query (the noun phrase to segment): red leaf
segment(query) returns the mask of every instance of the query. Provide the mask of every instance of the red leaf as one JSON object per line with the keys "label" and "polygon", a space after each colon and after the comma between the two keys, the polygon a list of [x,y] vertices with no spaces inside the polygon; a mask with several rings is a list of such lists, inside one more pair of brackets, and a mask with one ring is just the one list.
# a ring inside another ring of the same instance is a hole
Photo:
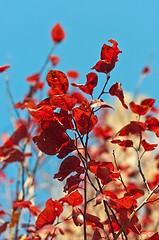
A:
{"label": "red leaf", "polygon": [[40,150],[45,153],[49,155],[53,155],[57,154],[60,148],[63,143],[68,141],[68,137],[65,132],[63,126],[57,121],[44,121],[42,127],[43,129],[40,135],[33,138],[33,140],[37,145]]}
{"label": "red leaf", "polygon": [[54,176],[54,178],[58,178],[59,181],[63,181],[70,173],[74,172],[78,172],[81,168],[83,169],[80,165],[80,159],[75,156],[70,156],[66,158],[65,158],[61,164],[59,169],[58,174],[57,172]]}
{"label": "red leaf", "polygon": [[5,71],[9,68],[10,68],[10,65],[2,65],[4,66],[0,66],[0,73],[4,72]]}
{"label": "red leaf", "polygon": [[64,187],[64,191],[70,193],[78,188],[79,185],[81,181],[82,181],[84,180],[79,177],[81,173],[81,172],[84,173],[83,169],[82,168],[81,166],[80,172],[80,173],[79,173],[68,178],[67,177],[66,183]]}
{"label": "red leaf", "polygon": [[135,121],[131,121],[130,124],[127,125],[122,128],[117,134],[117,135],[122,136],[126,136],[130,134],[140,134],[141,132],[146,130],[146,123],[142,122]]}
{"label": "red leaf", "polygon": [[46,208],[50,209],[54,209],[55,212],[58,217],[63,211],[63,207],[61,203],[59,201],[55,200],[55,201],[50,198],[50,200],[49,198],[46,202]]}
{"label": "red leaf", "polygon": [[107,61],[105,60],[101,60],[97,62],[91,69],[94,69],[98,72],[106,73],[107,74],[111,71],[112,71],[115,66],[115,62],[107,63]]}
{"label": "red leaf", "polygon": [[145,99],[139,104],[134,103],[136,102],[130,102],[130,104],[129,104],[132,111],[132,112],[136,113],[140,115],[145,115],[150,109],[153,105],[155,101],[156,100],[151,98],[149,99]]}
{"label": "red leaf", "polygon": [[118,140],[120,139],[111,141],[111,143],[116,144],[120,145],[118,146],[127,147],[133,147],[133,141],[131,140]]}
{"label": "red leaf", "polygon": [[110,45],[105,44],[102,46],[101,55],[101,60],[106,60],[108,64],[109,63],[114,62],[116,63],[118,60],[118,54],[122,53],[122,52],[120,49],[119,51],[118,44],[115,40],[110,39],[110,40],[107,41],[113,44],[113,46],[108,46]]}
{"label": "red leaf", "polygon": [[155,150],[155,148],[159,145],[157,144],[151,144],[147,142],[146,141],[145,139],[141,141],[141,145],[142,145],[145,151],[150,151]]}
{"label": "red leaf", "polygon": [[76,121],[76,124],[78,129],[82,135],[89,133],[94,127],[97,123],[98,119],[97,118],[93,113],[87,112],[79,108],[74,108],[73,111],[74,117]]}
{"label": "red leaf", "polygon": [[2,147],[0,149],[0,162],[3,162],[3,167],[4,167],[8,164],[12,162],[18,161],[21,162],[24,160],[24,154],[17,149],[12,148],[8,148]]}
{"label": "red leaf", "polygon": [[128,107],[125,103],[124,100],[124,96],[123,91],[121,87],[121,83],[116,82],[114,85],[113,84],[109,90],[109,92],[111,96],[115,96],[118,97],[122,104],[124,108],[128,109]]}
{"label": "red leaf", "polygon": [[26,78],[26,81],[31,82],[36,82],[40,81],[40,75],[41,74],[37,73],[35,74],[34,74]]}
{"label": "red leaf", "polygon": [[142,75],[146,75],[150,73],[151,71],[149,66],[145,66],[142,71]]}
{"label": "red leaf", "polygon": [[55,222],[56,216],[56,211],[55,213],[54,209],[50,208],[45,208],[38,216],[37,220],[36,221],[36,228],[39,229],[43,227],[45,225],[49,224],[53,224],[54,220]]}
{"label": "red leaf", "polygon": [[113,164],[110,162],[96,162],[92,160],[88,162],[88,166],[89,170],[95,174],[101,181],[103,185],[104,185],[119,177],[120,173],[118,170],[115,170]]}
{"label": "red leaf", "polygon": [[122,51],[119,50],[117,46],[118,46],[118,43],[114,40],[110,39],[112,40],[107,41],[113,44],[113,46],[110,46],[105,44],[102,46],[101,55],[101,60],[97,62],[95,66],[91,69],[95,69],[98,72],[102,72],[107,74],[111,71],[112,71],[115,66],[115,64],[118,60],[118,54],[122,52]]}
{"label": "red leaf", "polygon": [[66,94],[66,93],[68,90],[68,84],[69,86],[67,77],[63,72],[56,70],[50,70],[47,75],[46,78],[48,84],[52,89],[52,95]]}
{"label": "red leaf", "polygon": [[15,209],[15,210],[20,207],[21,208],[29,208],[32,203],[30,202],[32,201],[17,201],[13,203],[13,209]]}
{"label": "red leaf", "polygon": [[123,207],[127,209],[129,209],[134,205],[136,205],[136,200],[131,196],[125,196],[119,199],[113,200]]}
{"label": "red leaf", "polygon": [[60,201],[65,202],[74,207],[82,204],[83,202],[83,198],[81,194],[80,194],[78,190],[77,190],[73,192],[72,192],[68,195],[67,195],[59,200]]}
{"label": "red leaf", "polygon": [[88,213],[87,212],[85,216],[87,224],[92,223],[90,224],[94,227],[98,227],[102,229],[103,229],[103,225],[100,221],[100,220],[101,219],[96,216]]}
{"label": "red leaf", "polygon": [[19,126],[7,141],[5,142],[4,147],[8,148],[14,146],[14,145],[18,145],[20,141],[28,136],[28,133],[26,125],[22,124],[24,125]]}
{"label": "red leaf", "polygon": [[51,106],[55,107],[56,108],[60,108],[66,111],[68,111],[72,110],[75,105],[77,101],[76,99],[70,96],[63,94],[61,95],[56,95],[52,96],[50,100]]}
{"label": "red leaf", "polygon": [[155,132],[156,136],[159,137],[159,122],[157,118],[153,116],[149,116],[146,120],[147,121],[145,121],[147,125],[147,129],[150,131]]}
{"label": "red leaf", "polygon": [[70,78],[74,79],[75,81],[78,77],[79,79],[79,73],[77,71],[71,70],[67,72],[67,76]]}
{"label": "red leaf", "polygon": [[71,96],[77,100],[77,103],[81,104],[84,100],[85,98],[81,93],[77,91],[73,91],[71,95]]}
{"label": "red leaf", "polygon": [[51,35],[52,39],[55,43],[59,43],[64,40],[65,37],[65,33],[62,27],[58,22],[52,29],[51,31]]}
{"label": "red leaf", "polygon": [[59,57],[50,55],[49,58],[49,59],[51,62],[53,66],[55,66],[59,64],[60,60],[60,58]]}
{"label": "red leaf", "polygon": [[58,152],[58,153],[57,157],[61,159],[65,157],[70,153],[75,150],[76,150],[75,144],[75,140],[69,139],[68,141],[63,143],[60,148]]}
{"label": "red leaf", "polygon": [[108,126],[104,126],[104,127],[99,125],[98,126],[94,128],[93,132],[97,138],[102,138],[106,140],[110,139],[111,138],[113,134],[113,130],[112,127]]}
{"label": "red leaf", "polygon": [[37,216],[40,212],[39,208],[35,206],[31,205],[30,205],[28,209],[29,209],[30,213],[34,215],[35,216]]}
{"label": "red leaf", "polygon": [[[102,237],[98,229],[99,228],[95,228],[94,234],[93,235],[92,240],[101,240],[102,238]],[[103,237],[103,239],[104,239],[104,238]]]}
{"label": "red leaf", "polygon": [[4,232],[5,231],[7,227],[9,222],[4,222],[0,227],[0,234]]}
{"label": "red leaf", "polygon": [[144,195],[144,191],[136,188],[132,189],[133,188],[129,188],[129,186],[127,186],[127,190],[128,192],[124,195],[127,196],[133,196],[134,199],[137,199],[143,196]]}
{"label": "red leaf", "polygon": [[92,95],[93,91],[96,86],[98,81],[98,77],[95,73],[91,72],[86,76],[87,78],[87,80],[85,84],[81,84],[71,83],[71,85],[75,87],[79,87],[80,90],[87,94],[88,94]]}
{"label": "red leaf", "polygon": [[147,239],[150,240],[158,240],[159,239],[159,235],[157,231],[155,234],[154,234],[149,238]]}

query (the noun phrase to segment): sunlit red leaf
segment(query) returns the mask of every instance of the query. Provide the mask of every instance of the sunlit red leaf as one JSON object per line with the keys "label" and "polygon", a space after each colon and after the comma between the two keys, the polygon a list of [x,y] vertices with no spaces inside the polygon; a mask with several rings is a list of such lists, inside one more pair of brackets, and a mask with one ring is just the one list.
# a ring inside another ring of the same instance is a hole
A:
{"label": "sunlit red leaf", "polygon": [[118,140],[112,140],[111,143],[116,144],[120,145],[118,146],[127,147],[133,147],[133,141],[131,140],[122,140],[116,139]]}
{"label": "sunlit red leaf", "polygon": [[31,108],[29,107],[27,108],[29,113],[30,113],[31,116],[38,120],[47,119],[49,118],[52,119],[54,118],[54,115],[52,107],[46,105],[46,106],[39,107],[35,108]]}
{"label": "sunlit red leaf", "polygon": [[63,94],[61,95],[56,95],[52,96],[50,100],[51,106],[63,109],[63,110],[68,111],[72,110],[75,105],[77,101],[76,99],[68,95]]}
{"label": "sunlit red leaf", "polygon": [[68,90],[68,85],[69,87],[67,76],[62,72],[58,70],[50,70],[47,75],[46,78],[48,84],[52,89],[52,95],[53,95],[56,94],[54,95],[66,94]]}
{"label": "sunlit red leaf", "polygon": [[52,29],[51,31],[51,35],[52,39],[55,43],[59,43],[65,39],[65,33],[61,25],[62,24],[57,23]]}
{"label": "sunlit red leaf", "polygon": [[144,138],[141,142],[141,144],[143,147],[145,151],[150,151],[155,150],[155,148],[159,145],[157,144],[152,144],[148,143]]}
{"label": "sunlit red leaf", "polygon": [[82,204],[83,202],[83,198],[81,194],[80,194],[78,190],[77,190],[73,192],[72,192],[68,195],[67,195],[64,197],[60,199],[60,201],[65,202],[74,207]]}
{"label": "sunlit red leaf", "polygon": [[130,102],[130,104],[129,104],[132,111],[133,112],[139,115],[145,115],[151,108],[155,102],[155,99],[149,98],[151,99],[145,99],[139,104],[134,103],[136,102]]}
{"label": "sunlit red leaf", "polygon": [[150,131],[155,132],[156,136],[159,137],[159,122],[157,118],[153,116],[149,116],[148,118],[147,116],[146,122],[145,120],[147,127],[147,129]]}
{"label": "sunlit red leaf", "polygon": [[114,40],[110,39],[112,40],[107,41],[113,44],[113,46],[110,46],[105,44],[102,46],[101,53],[101,60],[97,62],[95,66],[91,69],[95,69],[98,72],[102,72],[107,74],[111,71],[112,71],[115,66],[115,64],[118,60],[118,54],[122,52],[123,51],[120,51],[118,47],[118,43]]}
{"label": "sunlit red leaf", "polygon": [[73,111],[74,117],[76,120],[76,124],[78,129],[82,135],[89,133],[94,127],[97,123],[98,119],[97,118],[93,113],[87,112],[79,108],[74,108]]}
{"label": "sunlit red leaf", "polygon": [[94,69],[98,72],[106,73],[107,74],[111,71],[112,71],[115,66],[115,62],[108,63],[106,60],[100,60],[90,69]]}
{"label": "sunlit red leaf", "polygon": [[0,73],[4,72],[5,71],[9,68],[10,68],[10,65],[2,65],[4,66],[0,66]]}
{"label": "sunlit red leaf", "polygon": [[32,204],[31,201],[17,201],[13,203],[13,209],[16,209],[20,207],[21,208],[30,208],[28,207]]}
{"label": "sunlit red leaf", "polygon": [[78,77],[79,79],[79,73],[78,72],[74,70],[71,70],[67,72],[67,76],[70,78],[74,79],[75,81]]}
{"label": "sunlit red leaf", "polygon": [[113,96],[119,97],[118,98],[121,102],[124,108],[128,109],[128,107],[125,103],[124,100],[124,96],[123,91],[121,87],[121,83],[116,82],[114,85],[113,84],[109,90],[110,95]]}
{"label": "sunlit red leaf", "polygon": [[82,167],[80,165],[80,159],[75,156],[70,156],[66,158],[65,158],[61,164],[59,169],[58,174],[57,172],[54,176],[54,178],[58,178],[58,180],[63,181],[70,173],[74,172],[78,172],[80,169],[80,172]]}
{"label": "sunlit red leaf", "polygon": [[34,215],[35,216],[37,216],[40,212],[39,208],[36,206],[30,205],[28,209],[29,209],[30,213]]}
{"label": "sunlit red leaf", "polygon": [[63,207],[62,205],[59,201],[55,200],[52,200],[51,198],[47,200],[46,203],[46,208],[50,209],[54,209],[55,212],[58,217],[63,211]]}
{"label": "sunlit red leaf", "polygon": [[100,125],[96,126],[93,130],[93,132],[97,138],[102,138],[106,140],[112,137],[113,133],[113,131],[112,127],[108,126],[103,126]]}
{"label": "sunlit red leaf", "polygon": [[38,73],[31,75],[25,79],[27,80],[25,81],[32,82],[38,82],[40,79],[40,74]]}
{"label": "sunlit red leaf", "polygon": [[123,207],[127,209],[129,209],[134,205],[136,205],[136,200],[131,196],[125,196],[119,199],[114,200],[114,201]]}
{"label": "sunlit red leaf", "polygon": [[127,196],[133,196],[134,199],[137,199],[143,196],[144,195],[144,191],[140,189],[136,188],[132,189],[131,187],[130,189],[128,185],[127,190],[128,192],[124,195]]}
{"label": "sunlit red leaf", "polygon": [[106,44],[103,45],[101,51],[101,60],[106,60],[108,64],[109,63],[114,62],[116,63],[118,60],[118,54],[122,53],[122,52],[120,49],[119,51],[118,44],[115,40],[111,39],[107,41],[113,44],[113,46],[110,46]]}
{"label": "sunlit red leaf", "polygon": [[88,94],[92,95],[93,91],[96,86],[98,81],[98,77],[95,73],[91,72],[88,74],[87,75],[87,80],[85,84],[80,84],[72,83],[71,82],[72,86],[77,87],[79,87],[80,90],[87,94]]}
{"label": "sunlit red leaf", "polygon": [[56,211],[55,213],[54,209],[50,208],[45,208],[38,216],[37,220],[36,221],[36,227],[37,229],[41,229],[44,225],[51,224],[55,221],[56,217]]}
{"label": "sunlit red leaf", "polygon": [[53,66],[55,66],[59,64],[60,60],[60,58],[59,57],[50,55],[49,58],[49,59],[51,62]]}
{"label": "sunlit red leaf", "polygon": [[77,100],[77,103],[81,104],[84,100],[85,98],[82,94],[81,92],[77,91],[73,91],[71,94],[71,96]]}
{"label": "sunlit red leaf", "polygon": [[146,130],[146,123],[142,122],[135,121],[131,121],[130,124],[127,125],[122,128],[117,134],[117,135],[122,136],[126,136],[130,134],[139,134],[144,131]]}

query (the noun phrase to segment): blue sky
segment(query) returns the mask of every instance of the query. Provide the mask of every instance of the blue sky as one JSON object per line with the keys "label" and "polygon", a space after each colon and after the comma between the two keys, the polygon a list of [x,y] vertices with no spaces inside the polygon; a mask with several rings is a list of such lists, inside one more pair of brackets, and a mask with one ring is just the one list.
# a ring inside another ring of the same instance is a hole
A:
{"label": "blue sky", "polygon": [[[26,92],[28,86],[25,80],[26,77],[39,71],[53,43],[50,36],[51,29],[58,21],[62,25],[66,33],[66,39],[53,53],[61,58],[61,62],[57,69],[64,71],[74,69],[80,72],[80,77],[79,82],[85,82],[85,75],[89,72],[91,67],[99,60],[101,46],[110,39],[114,39],[119,43],[119,47],[123,52],[119,57],[119,61],[116,66],[111,75],[111,83],[117,82],[122,82],[122,86],[124,90],[133,92],[140,73],[143,67],[148,64],[153,72],[145,79],[140,92],[147,94],[152,97],[158,98],[158,93],[159,85],[158,81],[159,75],[159,33],[158,29],[159,25],[159,1],[141,0],[120,0],[109,1],[107,0],[83,0],[79,1],[69,0],[57,0],[59,1],[48,0],[44,1],[40,0],[29,0],[25,1],[17,0],[6,0],[1,2],[0,27],[1,31],[0,44],[0,65],[6,64],[10,64],[11,68],[8,72],[12,91],[16,102],[21,100]],[[9,129],[10,124],[6,104],[7,99],[4,78],[1,73],[0,78],[1,93],[0,95],[1,119],[0,132]],[[42,78],[45,80],[45,76],[48,68]],[[100,74],[101,82],[103,76]]]}

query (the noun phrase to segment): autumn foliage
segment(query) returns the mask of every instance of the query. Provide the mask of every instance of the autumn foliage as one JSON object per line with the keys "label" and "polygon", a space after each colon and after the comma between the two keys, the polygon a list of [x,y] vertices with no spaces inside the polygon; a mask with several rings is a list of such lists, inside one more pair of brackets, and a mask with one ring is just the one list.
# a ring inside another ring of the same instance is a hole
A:
{"label": "autumn foliage", "polygon": [[[155,105],[155,98],[134,98],[130,100],[124,93],[121,82],[115,82],[108,88],[111,72],[116,66],[119,56],[122,52],[118,47],[118,42],[112,39],[108,41],[110,45],[104,44],[101,49],[100,58],[86,75],[82,84],[78,71],[69,69],[66,73],[56,68],[61,59],[52,52],[47,58],[44,65],[39,71],[28,76],[26,80],[29,85],[29,89],[24,98],[18,102],[13,102],[13,96],[10,95],[17,119],[15,123],[15,131],[9,136],[4,138],[0,148],[0,158],[1,162],[0,177],[1,184],[8,183],[13,193],[10,208],[6,208],[5,202],[0,203],[0,233],[3,239],[23,239],[28,240],[39,239],[81,239],[88,240],[109,239],[144,239],[155,240],[159,239],[158,227],[159,223],[158,213],[159,201],[159,176],[158,172],[159,164],[158,140],[159,134],[159,123],[158,116],[159,110]],[[65,38],[65,32],[59,22],[51,29],[51,37],[54,45],[61,43]],[[38,175],[39,171],[46,174],[48,168],[44,168],[51,160],[51,169],[55,171],[54,162],[59,160],[59,165],[52,177],[54,179],[43,178],[42,174]],[[10,166],[18,168],[18,173],[12,181],[7,177],[7,170]],[[41,187],[43,183],[47,185],[50,180],[49,197],[45,202],[44,191]],[[10,65],[1,65],[0,73],[7,72]],[[50,63],[52,68],[47,72],[45,81],[43,79],[44,71]],[[145,77],[150,71],[149,67],[145,67],[141,74]],[[103,82],[99,82],[99,73],[103,75]],[[43,93],[44,98],[38,98],[38,93]],[[40,194],[35,191],[40,188]],[[58,192],[55,199],[54,192]],[[52,185],[55,180],[57,185]],[[48,89],[44,87],[46,82]]]}

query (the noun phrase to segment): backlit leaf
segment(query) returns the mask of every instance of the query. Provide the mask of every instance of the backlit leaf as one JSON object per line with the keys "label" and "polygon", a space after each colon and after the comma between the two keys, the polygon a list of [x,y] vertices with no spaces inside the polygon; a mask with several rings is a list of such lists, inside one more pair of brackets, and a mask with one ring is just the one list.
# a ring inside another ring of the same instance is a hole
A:
{"label": "backlit leaf", "polygon": [[159,145],[157,144],[152,144],[148,143],[144,138],[141,142],[141,144],[143,147],[145,151],[150,151],[155,150],[155,148]]}
{"label": "backlit leaf", "polygon": [[73,111],[74,117],[76,120],[76,124],[78,129],[82,135],[89,133],[94,127],[97,124],[98,120],[96,116],[92,113],[92,114],[89,112],[87,112],[79,108],[74,108]]}
{"label": "backlit leaf", "polygon": [[0,66],[0,73],[4,72],[5,71],[9,68],[10,68],[10,65],[2,65],[4,66]]}
{"label": "backlit leaf", "polygon": [[85,84],[81,84],[71,83],[71,85],[75,87],[79,87],[80,90],[87,94],[88,94],[92,95],[93,91],[96,86],[98,81],[98,77],[95,73],[91,72],[86,76],[87,78],[87,80]]}
{"label": "backlit leaf", "polygon": [[55,43],[59,43],[65,39],[65,33],[61,25],[62,24],[57,23],[52,29],[51,31],[51,35],[52,39]]}
{"label": "backlit leaf", "polygon": [[72,110],[75,105],[77,101],[76,99],[68,95],[63,94],[61,95],[56,95],[52,96],[50,100],[51,106],[63,109],[63,110],[68,111]]}
{"label": "backlit leaf", "polygon": [[128,109],[128,107],[125,103],[124,100],[124,96],[123,91],[121,87],[121,83],[116,82],[114,85],[113,84],[109,90],[110,95],[113,96],[119,97],[118,98],[121,102],[124,108]]}
{"label": "backlit leaf", "polygon": [[52,91],[52,95],[55,95],[66,94],[68,90],[68,85],[69,87],[67,76],[62,72],[58,70],[50,70],[47,75],[46,78],[48,85],[51,87]]}
{"label": "backlit leaf", "polygon": [[146,123],[142,122],[135,121],[131,121],[130,124],[127,125],[122,128],[117,134],[117,135],[122,136],[126,136],[130,134],[139,134],[144,131],[146,130]]}
{"label": "backlit leaf", "polygon": [[68,195],[67,195],[59,200],[60,201],[65,202],[74,207],[82,204],[83,202],[83,198],[81,194],[80,194],[78,190],[77,190],[73,192],[72,192]]}

